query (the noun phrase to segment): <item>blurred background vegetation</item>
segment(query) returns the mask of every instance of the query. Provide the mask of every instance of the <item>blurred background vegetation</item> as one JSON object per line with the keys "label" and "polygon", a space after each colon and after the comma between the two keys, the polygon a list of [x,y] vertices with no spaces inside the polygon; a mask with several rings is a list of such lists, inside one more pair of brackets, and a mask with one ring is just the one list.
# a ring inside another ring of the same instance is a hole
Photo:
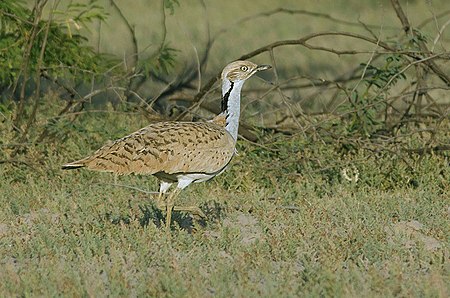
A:
{"label": "blurred background vegetation", "polygon": [[[78,116],[111,103],[116,110],[142,112],[151,121],[207,118],[218,112],[217,76],[223,66],[233,60],[244,58],[275,65],[273,75],[263,74],[265,81],[255,81],[249,84],[244,102],[241,135],[251,141],[265,142],[265,133],[280,133],[286,135],[311,134],[327,142],[339,138],[348,147],[355,148],[374,143],[381,149],[386,144],[403,144],[407,150],[448,150],[449,140],[436,137],[449,128],[442,122],[448,119],[450,72],[448,46],[448,12],[444,1],[411,1],[402,7],[398,1],[372,1],[362,4],[349,4],[345,1],[335,1],[331,6],[317,1],[306,1],[300,6],[296,1],[245,3],[234,1],[210,4],[200,1],[134,1],[132,6],[113,1],[44,1],[2,1],[0,10],[2,14],[0,75],[2,123],[11,134],[2,144],[15,143],[12,156],[27,149],[19,147],[25,142],[33,144],[50,141],[57,135],[66,135]],[[423,144],[410,144],[409,140],[419,134]],[[46,99],[49,93],[61,99],[50,103]]]}
{"label": "blurred background vegetation", "polygon": [[2,163],[14,162],[17,156],[44,142],[61,143],[75,130],[84,131],[79,115],[94,114],[98,117],[110,105],[116,111],[137,113],[149,121],[207,119],[219,111],[220,94],[216,80],[221,68],[231,61],[243,58],[274,65],[273,74],[262,74],[264,81],[253,80],[246,88],[240,134],[251,142],[270,143],[274,133],[320,140],[347,151],[365,149],[377,151],[388,150],[396,154],[448,151],[449,147],[448,130],[450,82],[448,12],[445,1],[370,1],[363,4],[335,1],[331,4],[318,1],[289,1],[246,3],[235,1],[207,3],[202,1],[135,1],[130,6],[118,1],[18,1],[6,0],[1,3],[0,75],[2,142]]}

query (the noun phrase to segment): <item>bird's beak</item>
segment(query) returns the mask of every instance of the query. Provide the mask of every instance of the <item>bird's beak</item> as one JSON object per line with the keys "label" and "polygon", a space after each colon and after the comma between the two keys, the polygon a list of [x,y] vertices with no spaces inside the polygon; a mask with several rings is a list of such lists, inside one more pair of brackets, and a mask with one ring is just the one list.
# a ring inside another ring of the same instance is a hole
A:
{"label": "bird's beak", "polygon": [[261,65],[257,66],[256,70],[257,72],[269,69],[273,68],[272,67],[271,65]]}

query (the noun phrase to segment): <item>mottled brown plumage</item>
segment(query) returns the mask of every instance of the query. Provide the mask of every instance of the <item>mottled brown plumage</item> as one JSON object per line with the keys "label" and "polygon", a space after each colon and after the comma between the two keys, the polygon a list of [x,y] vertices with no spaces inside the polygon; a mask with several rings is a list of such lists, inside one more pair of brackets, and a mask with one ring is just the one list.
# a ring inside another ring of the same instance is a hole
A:
{"label": "mottled brown plumage", "polygon": [[67,164],[62,168],[70,168],[85,167],[91,170],[110,172],[118,174],[154,174],[160,178],[173,182],[177,181],[175,174],[184,173],[198,173],[213,174],[221,171],[230,161],[234,153],[234,141],[230,134],[222,127],[214,123],[174,122],[161,122],[149,125],[127,136],[105,145],[89,157]]}

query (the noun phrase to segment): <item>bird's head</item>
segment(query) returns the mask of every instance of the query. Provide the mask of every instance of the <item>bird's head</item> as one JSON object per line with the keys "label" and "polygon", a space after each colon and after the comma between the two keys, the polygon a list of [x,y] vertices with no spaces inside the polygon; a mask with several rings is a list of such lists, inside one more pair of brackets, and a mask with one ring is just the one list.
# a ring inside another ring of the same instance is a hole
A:
{"label": "bird's head", "polygon": [[232,82],[243,81],[247,80],[249,78],[257,72],[264,70],[270,69],[272,67],[269,65],[258,65],[249,61],[234,61],[226,66],[223,70],[221,76],[222,80],[226,79]]}

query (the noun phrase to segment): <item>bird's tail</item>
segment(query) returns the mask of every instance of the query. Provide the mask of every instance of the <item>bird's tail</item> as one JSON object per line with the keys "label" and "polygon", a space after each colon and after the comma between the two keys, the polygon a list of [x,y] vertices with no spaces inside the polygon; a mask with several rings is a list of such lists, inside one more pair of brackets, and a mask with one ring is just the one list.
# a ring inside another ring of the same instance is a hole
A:
{"label": "bird's tail", "polygon": [[67,170],[81,168],[86,166],[84,162],[84,160],[78,160],[80,161],[76,161],[66,164],[62,165],[61,168],[63,170]]}

